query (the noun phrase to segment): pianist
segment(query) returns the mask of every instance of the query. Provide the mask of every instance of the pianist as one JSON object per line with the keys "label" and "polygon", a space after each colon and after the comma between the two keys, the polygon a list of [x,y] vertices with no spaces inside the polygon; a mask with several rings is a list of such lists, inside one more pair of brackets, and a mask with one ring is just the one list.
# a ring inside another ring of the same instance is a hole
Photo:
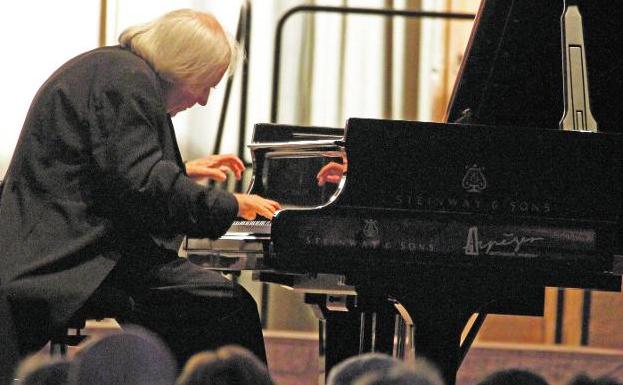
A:
{"label": "pianist", "polygon": [[222,172],[230,170],[239,177],[244,165],[234,156],[217,156],[189,163],[186,171],[176,141],[170,117],[196,104],[205,105],[210,91],[234,64],[239,49],[210,14],[178,9],[144,25],[129,28],[119,36],[120,45],[95,49],[69,60],[46,81],[32,102],[7,174],[0,206],[0,281],[9,298],[21,356],[42,347],[53,331],[67,323],[76,312],[86,309],[120,310],[120,321],[143,325],[165,339],[181,363],[193,353],[227,344],[240,344],[265,360],[261,327],[255,302],[244,289],[215,272],[205,272],[177,256],[180,234],[217,238],[225,232],[237,215],[251,220],[257,215],[271,218],[280,204],[254,195],[236,194],[201,186],[188,176],[223,178]]}

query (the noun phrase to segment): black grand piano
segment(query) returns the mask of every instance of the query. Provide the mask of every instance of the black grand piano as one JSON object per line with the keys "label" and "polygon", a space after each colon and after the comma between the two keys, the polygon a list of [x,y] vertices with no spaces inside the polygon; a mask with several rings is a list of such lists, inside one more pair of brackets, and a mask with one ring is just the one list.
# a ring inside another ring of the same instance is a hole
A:
{"label": "black grand piano", "polygon": [[[342,356],[368,350],[388,351],[395,331],[391,316],[394,308],[413,326],[413,345],[416,356],[424,356],[439,366],[447,383],[451,385],[471,339],[461,345],[460,339],[469,318],[475,313],[542,315],[545,286],[621,291],[621,276],[617,269],[621,235],[620,217],[622,189],[623,136],[619,134],[621,61],[608,54],[622,37],[605,38],[614,30],[612,14],[623,16],[623,7],[608,7],[605,1],[577,2],[548,1],[536,12],[527,1],[483,1],[481,6],[449,109],[447,123],[349,118],[345,129],[257,124],[253,138],[254,176],[250,191],[282,201],[286,206],[272,221],[238,222],[219,240],[186,239],[183,253],[198,264],[227,271],[255,268],[257,279],[308,288],[307,301],[322,308],[326,324],[321,340],[327,339],[327,369]],[[337,184],[317,185],[315,175],[330,162],[346,164],[348,168]],[[356,347],[348,346],[347,330],[362,331],[368,314],[374,314],[369,339],[358,337]],[[353,318],[332,310],[331,301],[344,297],[343,306],[357,315]],[[468,335],[478,332],[475,325]]]}

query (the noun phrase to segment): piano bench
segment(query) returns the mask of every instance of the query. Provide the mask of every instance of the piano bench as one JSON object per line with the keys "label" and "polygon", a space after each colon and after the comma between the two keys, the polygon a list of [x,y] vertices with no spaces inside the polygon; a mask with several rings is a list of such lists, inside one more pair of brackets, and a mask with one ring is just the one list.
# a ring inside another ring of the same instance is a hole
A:
{"label": "piano bench", "polygon": [[[62,356],[67,355],[67,346],[76,346],[83,342],[89,335],[82,334],[88,320],[100,321],[106,318],[118,318],[130,313],[134,310],[134,299],[126,293],[120,290],[112,288],[99,288],[79,311],[75,313],[67,323],[52,333],[50,340],[50,355],[60,354]],[[73,329],[76,334],[71,334]]]}
{"label": "piano bench", "polygon": [[[82,330],[85,328],[87,319],[74,319],[67,324],[60,330],[54,333],[50,339],[50,355],[58,354],[64,357],[67,353],[67,346],[78,346],[82,341],[89,336],[82,334]],[[75,334],[71,334],[71,329],[75,330]]]}

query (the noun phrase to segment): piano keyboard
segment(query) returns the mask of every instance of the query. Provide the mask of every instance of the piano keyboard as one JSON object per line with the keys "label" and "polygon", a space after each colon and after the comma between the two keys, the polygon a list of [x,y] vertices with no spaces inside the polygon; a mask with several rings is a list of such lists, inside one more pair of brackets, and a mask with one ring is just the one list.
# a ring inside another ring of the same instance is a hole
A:
{"label": "piano keyboard", "polygon": [[227,233],[239,233],[260,234],[264,234],[269,235],[271,232],[271,221],[265,220],[255,220],[251,221],[241,220],[235,220],[232,224]]}
{"label": "piano keyboard", "polygon": [[188,257],[193,263],[216,270],[235,271],[251,269],[264,269],[263,260],[265,249],[265,243],[270,240],[271,226],[271,221],[265,220],[248,221],[244,220],[238,220],[233,222],[226,234],[216,240],[195,238],[186,238],[180,250],[180,256]]}

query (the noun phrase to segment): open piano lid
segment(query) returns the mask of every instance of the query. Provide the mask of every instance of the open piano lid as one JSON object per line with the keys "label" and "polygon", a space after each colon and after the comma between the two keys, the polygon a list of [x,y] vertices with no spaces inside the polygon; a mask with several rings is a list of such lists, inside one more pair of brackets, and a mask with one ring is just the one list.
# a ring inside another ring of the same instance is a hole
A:
{"label": "open piano lid", "polygon": [[[482,0],[475,24],[458,77],[448,110],[447,121],[453,122],[462,118],[464,111],[469,110],[463,121],[482,124],[547,128],[556,129],[563,114],[563,80],[561,54],[561,18],[565,5],[563,0],[539,2],[512,0]],[[584,38],[592,112],[599,126],[599,131],[610,132],[623,132],[623,55],[616,54],[623,46],[620,22],[623,18],[623,3],[603,0],[575,0],[565,2],[577,4],[583,20]]]}

